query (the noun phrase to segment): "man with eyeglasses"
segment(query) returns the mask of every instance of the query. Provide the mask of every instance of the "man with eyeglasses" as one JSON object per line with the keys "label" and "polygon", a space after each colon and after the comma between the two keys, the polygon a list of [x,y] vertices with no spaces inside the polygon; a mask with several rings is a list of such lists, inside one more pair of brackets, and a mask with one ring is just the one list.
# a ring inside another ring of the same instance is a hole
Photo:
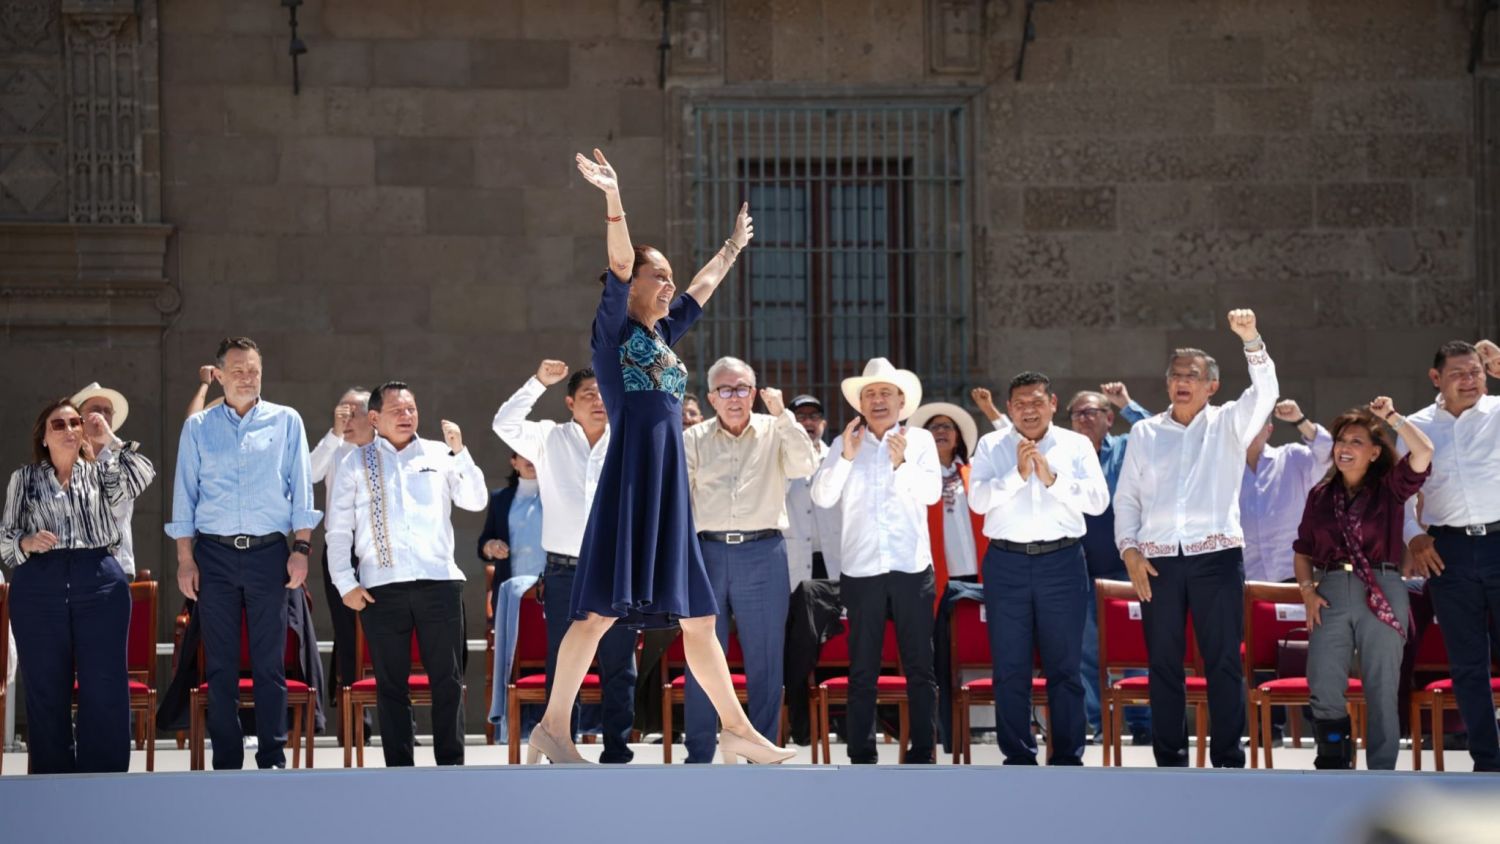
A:
{"label": "man with eyeglasses", "polygon": [[1148,655],[1154,754],[1159,767],[1187,766],[1185,678],[1186,627],[1190,613],[1206,676],[1211,728],[1210,756],[1215,767],[1244,767],[1245,755],[1239,744],[1246,725],[1246,699],[1241,659],[1244,576],[1239,500],[1245,453],[1276,402],[1279,381],[1251,310],[1230,311],[1228,325],[1243,342],[1251,384],[1238,400],[1217,407],[1208,403],[1220,387],[1218,363],[1200,349],[1176,349],[1169,357],[1166,381],[1171,409],[1133,426],[1115,498],[1116,541],[1139,599]]}
{"label": "man with eyeglasses", "polygon": [[[1085,694],[1085,715],[1091,732],[1097,736],[1101,731],[1102,714],[1100,680],[1098,672],[1099,646],[1095,603],[1092,598],[1092,579],[1129,580],[1124,564],[1114,542],[1114,511],[1112,500],[1102,513],[1095,515],[1084,514],[1085,532],[1082,543],[1088,570],[1090,597],[1087,603],[1083,637],[1081,671]],[[1111,498],[1115,493],[1130,434],[1112,434],[1117,408],[1124,419],[1132,424],[1150,416],[1150,412],[1133,400],[1123,382],[1111,382],[1100,385],[1100,391],[1081,391],[1073,396],[1067,407],[1071,429],[1089,439],[1098,458]],[[1146,707],[1128,707],[1124,714],[1126,724],[1131,731],[1133,745],[1142,746],[1150,743],[1150,716]],[[1125,676],[1144,676],[1144,671],[1128,671]]]}
{"label": "man with eyeglasses", "polygon": [[[1500,398],[1487,394],[1486,376],[1500,379],[1500,346],[1486,339],[1474,344],[1454,340],[1440,346],[1428,375],[1438,394],[1437,401],[1406,418],[1428,435],[1434,446],[1431,473],[1420,494],[1422,526],[1418,519],[1417,495],[1408,501],[1404,538],[1412,555],[1412,575],[1425,576],[1447,649],[1456,702],[1468,735],[1468,745],[1475,771],[1500,771],[1500,734],[1497,730],[1491,676],[1491,637],[1500,638]],[[1408,450],[1403,441],[1397,448],[1404,455]]]}
{"label": "man with eyeglasses", "polygon": [[[785,503],[786,482],[811,475],[817,465],[812,441],[784,405],[781,391],[771,388],[757,390],[754,370],[743,361],[728,356],[715,362],[708,371],[709,401],[716,415],[684,432],[693,507],[705,564],[718,606],[717,636],[726,649],[732,613],[744,658],[750,720],[762,736],[779,735],[785,637],[790,585],[784,532],[789,526]],[[685,727],[688,763],[711,763],[717,744],[717,715],[705,693],[689,671],[686,690]],[[751,412],[757,392],[765,403],[767,415]]]}

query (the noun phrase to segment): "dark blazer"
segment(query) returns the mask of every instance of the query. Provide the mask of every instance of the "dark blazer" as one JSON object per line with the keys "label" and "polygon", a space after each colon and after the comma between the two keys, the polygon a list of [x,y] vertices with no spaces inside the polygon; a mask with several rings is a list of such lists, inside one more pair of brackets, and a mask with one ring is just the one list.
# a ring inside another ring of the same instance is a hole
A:
{"label": "dark blazer", "polygon": [[509,544],[508,514],[516,493],[517,485],[513,484],[504,488],[494,490],[491,494],[484,527],[478,539],[476,553],[482,563],[494,565],[495,571],[488,603],[493,611],[497,598],[499,585],[511,577],[512,568],[509,559],[490,560],[485,558],[483,551],[484,546],[489,540],[498,539]]}

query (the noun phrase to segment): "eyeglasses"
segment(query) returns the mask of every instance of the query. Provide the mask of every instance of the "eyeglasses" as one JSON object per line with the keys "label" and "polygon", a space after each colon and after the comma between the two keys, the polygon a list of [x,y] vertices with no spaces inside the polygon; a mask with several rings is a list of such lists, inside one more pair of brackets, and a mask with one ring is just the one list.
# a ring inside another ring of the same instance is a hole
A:
{"label": "eyeglasses", "polygon": [[70,417],[49,420],[49,426],[51,430],[60,432],[70,429],[81,429],[84,423],[82,417]]}
{"label": "eyeglasses", "polygon": [[824,418],[823,412],[818,411],[796,411],[794,414],[795,419],[799,421],[816,420],[820,420]]}
{"label": "eyeglasses", "polygon": [[1107,411],[1100,408],[1082,408],[1076,410],[1070,411],[1069,416],[1073,419],[1091,419],[1095,417],[1104,415]]}
{"label": "eyeglasses", "polygon": [[737,386],[721,386],[715,389],[715,393],[722,399],[728,399],[732,397],[746,398],[756,389],[750,386],[741,385]]}
{"label": "eyeglasses", "polygon": [[938,422],[925,426],[929,432],[952,432],[957,430],[954,424],[944,422]]}

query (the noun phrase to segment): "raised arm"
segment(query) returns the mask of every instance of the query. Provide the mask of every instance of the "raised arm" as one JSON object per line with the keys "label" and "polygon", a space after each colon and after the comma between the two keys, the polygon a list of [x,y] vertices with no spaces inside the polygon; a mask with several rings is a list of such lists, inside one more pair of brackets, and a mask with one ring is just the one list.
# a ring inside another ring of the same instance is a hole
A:
{"label": "raised arm", "polygon": [[739,254],[754,236],[753,219],[749,216],[748,201],[741,206],[737,215],[733,231],[723,246],[707,264],[697,272],[688,288],[687,293],[697,302],[700,307],[704,306],[732,267]]}
{"label": "raised arm", "polygon": [[1228,317],[1230,328],[1243,342],[1251,384],[1230,409],[1235,431],[1239,438],[1241,446],[1247,448],[1273,411],[1279,390],[1279,384],[1275,370],[1259,331],[1254,311],[1243,309],[1230,311]]}
{"label": "raised arm", "polygon": [[634,263],[634,250],[629,234],[619,190],[617,174],[599,149],[593,149],[594,161],[581,154],[576,154],[575,162],[584,178],[604,192],[606,199],[607,248],[610,268],[618,278],[629,281]]}
{"label": "raised arm", "polygon": [[1417,473],[1425,473],[1430,465],[1434,450],[1433,444],[1426,434],[1417,426],[1409,423],[1407,419],[1396,411],[1390,397],[1381,396],[1372,401],[1369,406],[1372,413],[1387,423],[1397,435],[1409,458],[1409,467]]}

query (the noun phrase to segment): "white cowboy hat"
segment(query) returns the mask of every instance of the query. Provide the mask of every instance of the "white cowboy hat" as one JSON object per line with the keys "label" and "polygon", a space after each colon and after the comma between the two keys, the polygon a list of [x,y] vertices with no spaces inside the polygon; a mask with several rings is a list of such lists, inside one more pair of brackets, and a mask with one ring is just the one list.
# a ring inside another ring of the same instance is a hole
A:
{"label": "white cowboy hat", "polygon": [[977,423],[970,413],[958,405],[942,402],[934,402],[919,407],[909,418],[907,424],[911,427],[925,428],[927,423],[937,416],[944,416],[953,420],[960,433],[968,455],[972,458],[977,447],[978,433]]}
{"label": "white cowboy hat", "polygon": [[907,418],[920,406],[922,397],[922,385],[917,375],[911,371],[897,368],[886,358],[878,357],[872,359],[867,363],[861,376],[845,378],[841,384],[841,390],[846,400],[857,411],[861,411],[860,394],[865,385],[879,383],[885,383],[895,385],[904,395],[904,404],[898,420]]}
{"label": "white cowboy hat", "polygon": [[112,389],[104,388],[97,382],[93,382],[74,395],[71,400],[74,405],[81,408],[84,403],[91,398],[100,397],[107,399],[111,403],[113,410],[113,416],[111,422],[111,431],[118,431],[125,421],[129,412],[129,405],[122,393]]}

